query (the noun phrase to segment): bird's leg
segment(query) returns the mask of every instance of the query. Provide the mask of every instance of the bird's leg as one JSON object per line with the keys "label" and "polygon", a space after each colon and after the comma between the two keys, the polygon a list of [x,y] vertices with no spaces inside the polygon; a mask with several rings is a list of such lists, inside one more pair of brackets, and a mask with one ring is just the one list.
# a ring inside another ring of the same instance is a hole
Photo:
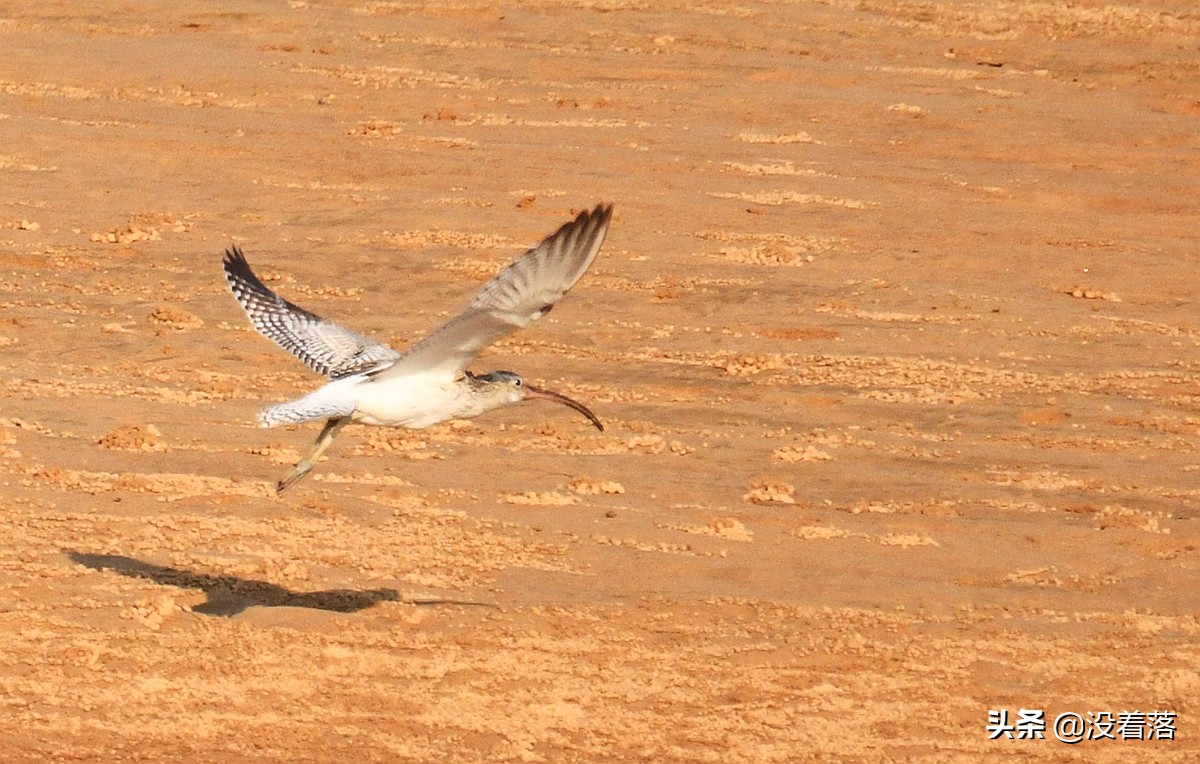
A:
{"label": "bird's leg", "polygon": [[308,474],[321,456],[344,426],[350,422],[351,418],[347,416],[329,418],[307,455],[297,463],[291,472],[277,484],[277,494],[281,494]]}

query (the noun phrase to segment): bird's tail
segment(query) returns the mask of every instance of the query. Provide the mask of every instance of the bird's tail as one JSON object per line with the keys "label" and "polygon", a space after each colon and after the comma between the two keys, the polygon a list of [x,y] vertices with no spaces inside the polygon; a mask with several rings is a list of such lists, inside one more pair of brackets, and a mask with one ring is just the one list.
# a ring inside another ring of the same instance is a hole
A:
{"label": "bird's tail", "polygon": [[270,406],[262,410],[257,417],[262,427],[273,427],[286,424],[292,424],[315,420],[353,415],[355,404],[341,389],[332,389],[336,385],[327,385],[300,399]]}

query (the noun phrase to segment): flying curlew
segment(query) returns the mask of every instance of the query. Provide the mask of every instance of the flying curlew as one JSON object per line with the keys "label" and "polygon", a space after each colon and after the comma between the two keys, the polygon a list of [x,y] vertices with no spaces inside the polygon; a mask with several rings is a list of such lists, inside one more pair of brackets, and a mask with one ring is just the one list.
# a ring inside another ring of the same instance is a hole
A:
{"label": "flying curlew", "polygon": [[514,372],[500,371],[477,375],[465,369],[478,353],[499,339],[545,315],[584,275],[600,249],[612,216],[612,205],[599,205],[580,214],[509,265],[486,283],[464,311],[402,353],[296,306],[273,292],[254,273],[236,245],[224,253],[223,268],[230,287],[255,329],[331,381],[303,398],[267,407],[257,417],[264,427],[322,419],[327,421],[307,455],[276,486],[280,494],[307,475],[344,426],[351,422],[419,430],[450,419],[470,418],[504,405],[530,399],[546,399],[569,406],[584,415],[602,432],[604,426],[586,406],[561,394],[527,384]]}

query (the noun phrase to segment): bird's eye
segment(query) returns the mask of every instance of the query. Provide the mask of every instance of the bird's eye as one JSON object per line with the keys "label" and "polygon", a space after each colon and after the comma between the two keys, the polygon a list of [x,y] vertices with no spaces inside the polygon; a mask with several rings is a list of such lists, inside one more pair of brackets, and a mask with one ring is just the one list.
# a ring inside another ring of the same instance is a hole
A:
{"label": "bird's eye", "polygon": [[514,386],[519,388],[522,384],[522,380],[518,378],[513,381]]}

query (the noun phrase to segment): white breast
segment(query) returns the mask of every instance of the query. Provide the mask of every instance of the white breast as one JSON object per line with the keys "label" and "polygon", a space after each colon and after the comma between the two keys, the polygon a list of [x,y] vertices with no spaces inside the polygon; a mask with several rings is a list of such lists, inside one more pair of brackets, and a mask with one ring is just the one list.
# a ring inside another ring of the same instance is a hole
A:
{"label": "white breast", "polygon": [[481,411],[472,411],[472,400],[468,390],[463,386],[440,375],[413,375],[377,381],[367,380],[353,388],[356,401],[355,420],[366,424],[421,429],[451,419],[477,415]]}

